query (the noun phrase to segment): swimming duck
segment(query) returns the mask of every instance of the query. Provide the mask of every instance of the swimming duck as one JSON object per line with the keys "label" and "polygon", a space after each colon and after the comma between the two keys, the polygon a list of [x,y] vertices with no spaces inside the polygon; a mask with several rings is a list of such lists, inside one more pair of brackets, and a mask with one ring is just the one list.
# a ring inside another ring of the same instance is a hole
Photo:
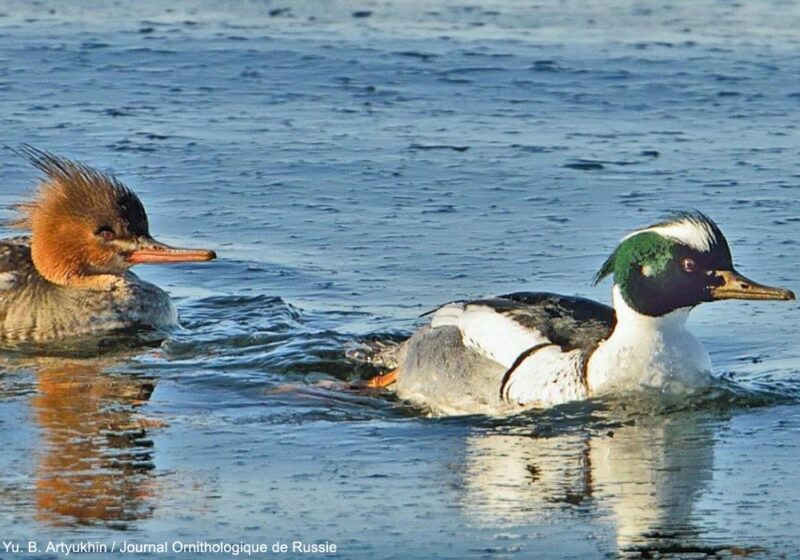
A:
{"label": "swimming duck", "polygon": [[16,151],[45,174],[34,199],[18,206],[22,216],[9,225],[31,232],[29,236],[0,240],[0,344],[43,343],[115,332],[164,331],[177,325],[177,312],[167,293],[128,271],[135,264],[207,261],[217,257],[212,250],[172,248],[150,237],[147,214],[138,196],[117,179],[85,165],[25,145]]}
{"label": "swimming duck", "polygon": [[432,313],[431,320],[384,361],[396,369],[367,383],[371,387],[395,386],[397,396],[443,414],[476,413],[503,414],[529,407],[547,407],[609,393],[647,387],[666,392],[696,391],[709,386],[713,380],[709,355],[701,343],[685,327],[691,309],[704,302],[726,299],[794,300],[792,291],[757,284],[736,272],[727,241],[718,226],[701,212],[684,212],[625,236],[595,276],[595,284],[607,277],[613,277],[613,308],[587,299],[547,293],[516,293],[489,299],[448,303]]}

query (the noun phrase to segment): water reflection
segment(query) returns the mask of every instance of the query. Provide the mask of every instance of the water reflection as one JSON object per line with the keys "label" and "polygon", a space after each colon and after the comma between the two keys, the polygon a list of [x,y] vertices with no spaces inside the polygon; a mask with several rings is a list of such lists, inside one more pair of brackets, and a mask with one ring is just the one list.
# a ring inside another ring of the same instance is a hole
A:
{"label": "water reflection", "polygon": [[475,524],[498,526],[530,523],[567,512],[603,519],[614,527],[618,550],[641,552],[703,550],[703,547],[686,547],[698,536],[699,530],[693,523],[692,512],[695,503],[712,478],[713,460],[713,429],[709,419],[692,413],[640,418],[633,423],[596,434],[574,433],[543,438],[514,435],[476,435],[468,438],[462,506]]}
{"label": "water reflection", "polygon": [[51,525],[102,524],[124,528],[128,522],[148,516],[152,513],[155,481],[151,474],[153,469],[153,444],[148,435],[148,421],[138,413],[138,408],[149,399],[154,387],[152,379],[107,373],[100,362],[55,360],[38,364],[36,381],[37,393],[32,400],[35,420],[42,434],[42,450],[36,474],[36,503],[38,519]]}

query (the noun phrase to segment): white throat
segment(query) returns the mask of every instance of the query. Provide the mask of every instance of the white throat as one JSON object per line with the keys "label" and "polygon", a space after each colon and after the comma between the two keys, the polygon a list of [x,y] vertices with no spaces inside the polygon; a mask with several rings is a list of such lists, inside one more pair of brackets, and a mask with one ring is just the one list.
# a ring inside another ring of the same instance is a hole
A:
{"label": "white throat", "polygon": [[652,317],[638,313],[626,303],[617,284],[613,288],[613,303],[617,318],[615,329],[607,340],[601,343],[591,357],[587,367],[587,383],[592,394],[639,389],[643,387],[678,393],[697,390],[708,386],[711,381],[711,365],[709,356],[702,344],[685,328],[691,307],[681,308],[659,317]]}

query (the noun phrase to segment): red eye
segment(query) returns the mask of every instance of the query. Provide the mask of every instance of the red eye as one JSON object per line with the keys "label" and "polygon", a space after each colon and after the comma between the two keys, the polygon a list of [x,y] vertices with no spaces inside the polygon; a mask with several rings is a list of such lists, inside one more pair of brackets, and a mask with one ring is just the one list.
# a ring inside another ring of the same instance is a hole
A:
{"label": "red eye", "polygon": [[696,268],[696,264],[694,260],[690,258],[685,258],[681,261],[681,265],[684,271],[690,273],[695,272]]}
{"label": "red eye", "polygon": [[107,226],[103,226],[94,233],[103,240],[107,242],[115,239],[116,235],[112,229]]}

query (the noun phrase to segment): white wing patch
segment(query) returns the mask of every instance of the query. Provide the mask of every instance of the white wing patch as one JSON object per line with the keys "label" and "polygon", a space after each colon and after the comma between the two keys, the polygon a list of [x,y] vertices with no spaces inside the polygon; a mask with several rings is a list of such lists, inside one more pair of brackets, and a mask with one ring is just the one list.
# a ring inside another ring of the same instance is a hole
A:
{"label": "white wing patch", "polygon": [[537,330],[526,328],[515,321],[499,313],[489,306],[477,304],[452,303],[444,306],[435,313],[431,322],[431,328],[437,328],[443,326],[456,326],[461,332],[464,345],[477,351],[509,369],[521,353],[534,346],[551,342]]}
{"label": "white wing patch", "polygon": [[565,352],[558,346],[552,345],[537,350],[525,359],[512,373],[503,389],[504,397],[510,402],[525,406],[535,406],[548,407],[571,401],[586,399],[588,395],[582,376],[582,351],[578,349]]}
{"label": "white wing patch", "polygon": [[0,273],[0,291],[5,290],[9,290],[15,287],[17,283],[18,274],[14,272],[6,272],[4,273]]}
{"label": "white wing patch", "polygon": [[458,326],[459,317],[463,314],[465,306],[463,303],[454,302],[444,305],[437,310],[436,310],[431,319],[431,328],[436,328],[444,326]]}

